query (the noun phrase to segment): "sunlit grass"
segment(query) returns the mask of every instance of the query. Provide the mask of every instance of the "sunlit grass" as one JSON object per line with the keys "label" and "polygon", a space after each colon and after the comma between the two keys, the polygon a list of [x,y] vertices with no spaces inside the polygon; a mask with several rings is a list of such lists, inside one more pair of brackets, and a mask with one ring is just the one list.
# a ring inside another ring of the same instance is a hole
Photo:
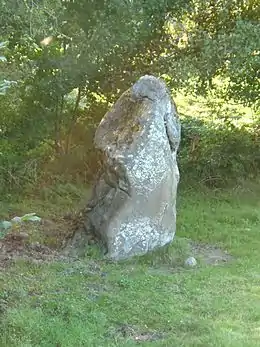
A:
{"label": "sunlit grass", "polygon": [[[259,227],[260,215],[259,186],[255,184],[248,184],[232,190],[180,189],[178,201],[178,221],[176,242],[163,251],[159,250],[152,254],[120,263],[109,263],[101,260],[95,252],[90,252],[83,261],[71,263],[33,264],[22,261],[17,262],[9,271],[1,275],[1,322],[0,345],[4,347],[95,346],[136,346],[138,336],[155,333],[156,339],[140,342],[139,346],[228,347],[259,347],[260,295],[260,240]],[[197,268],[189,269],[183,267],[183,261],[190,251],[186,243],[186,238],[218,245],[233,255],[233,261],[221,266],[208,266],[201,263]]]}
{"label": "sunlit grass", "polygon": [[178,110],[180,114],[184,116],[195,117],[198,119],[201,119],[207,123],[212,121],[217,124],[221,124],[227,117],[232,124],[238,128],[246,125],[250,126],[254,121],[256,115],[253,109],[231,101],[227,104],[222,98],[218,97],[213,93],[207,97],[187,95],[183,93],[179,92],[174,97],[175,102],[178,106]]}

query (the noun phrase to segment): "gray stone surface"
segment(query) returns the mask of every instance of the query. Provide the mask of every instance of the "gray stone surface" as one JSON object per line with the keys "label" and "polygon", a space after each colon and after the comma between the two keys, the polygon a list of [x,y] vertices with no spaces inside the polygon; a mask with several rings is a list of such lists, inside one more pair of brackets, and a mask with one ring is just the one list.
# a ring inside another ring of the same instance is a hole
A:
{"label": "gray stone surface", "polygon": [[[95,136],[95,145],[101,152],[103,156],[102,174],[97,180],[92,195],[83,214],[85,232],[94,232],[104,243],[107,257],[116,260],[124,259],[136,255],[144,254],[153,249],[164,245],[172,241],[174,237],[176,224],[176,197],[179,178],[179,172],[176,160],[176,154],[180,140],[180,125],[176,107],[164,82],[152,76],[143,76],[127,91],[122,95],[109,112],[105,115],[97,129]],[[80,241],[79,233],[74,236]]]}
{"label": "gray stone surface", "polygon": [[187,258],[184,264],[186,265],[184,266],[191,267],[195,267],[197,264],[197,262],[195,258],[194,257],[190,257],[188,258]]}

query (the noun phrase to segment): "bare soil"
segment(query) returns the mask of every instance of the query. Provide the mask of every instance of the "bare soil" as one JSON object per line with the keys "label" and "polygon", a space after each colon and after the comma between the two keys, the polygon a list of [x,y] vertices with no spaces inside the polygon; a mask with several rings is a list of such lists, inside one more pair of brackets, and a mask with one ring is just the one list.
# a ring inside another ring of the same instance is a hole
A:
{"label": "bare soil", "polygon": [[191,255],[196,258],[200,258],[203,262],[209,265],[220,265],[228,262],[232,260],[234,258],[225,250],[223,250],[217,246],[208,244],[191,241],[190,240]]}
{"label": "bare soil", "polygon": [[[74,229],[73,223],[73,219],[67,218],[54,221],[45,220],[35,226],[25,224],[21,226],[14,231],[9,232],[3,239],[0,239],[0,271],[6,268],[18,259],[22,259],[30,261],[37,264],[44,262],[61,261],[70,261],[72,259],[62,254],[61,250],[71,236]],[[232,256],[228,252],[213,245],[205,244],[188,240],[190,248],[190,255],[209,265],[220,265],[232,260]]]}

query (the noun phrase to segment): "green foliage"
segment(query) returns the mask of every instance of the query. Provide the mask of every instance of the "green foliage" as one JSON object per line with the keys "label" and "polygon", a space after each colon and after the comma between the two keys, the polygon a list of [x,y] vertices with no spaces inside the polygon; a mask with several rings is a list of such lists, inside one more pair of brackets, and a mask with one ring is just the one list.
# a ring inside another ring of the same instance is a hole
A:
{"label": "green foliage", "polygon": [[207,182],[212,185],[221,185],[237,181],[238,179],[257,176],[260,168],[260,146],[254,131],[256,124],[243,125],[239,129],[228,119],[221,124],[210,123],[192,118],[188,117],[182,119],[182,144],[179,156],[182,176],[185,179],[199,180],[202,182]]}
{"label": "green foliage", "polygon": [[[37,185],[40,179],[39,173],[47,163],[60,163],[62,172],[70,170],[65,164],[71,163],[71,176],[82,174],[89,181],[91,171],[98,166],[92,144],[94,129],[110,105],[124,91],[144,73],[167,77],[168,86],[175,92],[183,88],[189,93],[208,95],[212,89],[225,102],[232,100],[254,108],[257,115],[259,107],[259,29],[257,1],[251,0],[247,2],[223,0],[213,2],[208,0],[198,1],[170,0],[99,1],[89,0],[63,1],[59,0],[25,1],[10,0],[0,2],[1,41],[7,45],[1,45],[0,101],[0,181],[2,192],[22,188],[29,183]],[[230,167],[232,176],[236,169],[240,172],[250,171],[258,159],[254,155],[259,147],[253,147],[252,138],[257,136],[256,131],[252,134],[251,128],[237,131],[226,120],[226,127],[212,126],[202,131],[200,157],[208,156],[201,165],[209,176],[224,166],[223,174],[227,175]],[[190,143],[184,138],[181,158],[183,168],[190,166],[189,149]],[[240,159],[227,159],[219,144],[226,150],[230,145],[229,153],[233,152],[232,148],[236,146]],[[240,165],[234,164],[237,160],[243,161]],[[219,140],[209,141],[208,136]],[[197,166],[199,176],[202,169]],[[219,148],[218,155],[214,146]],[[241,136],[244,142],[237,139]],[[186,125],[184,120],[184,136]],[[237,142],[245,144],[237,146]]]}
{"label": "green foliage", "polygon": [[[16,82],[14,81],[7,80],[2,78],[6,76],[3,76],[0,72],[0,96],[6,95],[7,90],[14,84],[16,84]],[[0,42],[0,50],[1,50],[5,49],[8,43],[7,41],[3,42]],[[0,56],[0,64],[5,63],[7,60],[5,56],[3,55],[4,56]]]}
{"label": "green foliage", "polygon": [[198,180],[214,186],[236,183],[240,179],[257,176],[260,168],[259,145],[258,137],[259,135],[259,116],[250,108],[243,107],[235,104],[225,104],[223,100],[218,98],[213,93],[208,98],[185,96],[183,94],[177,95],[176,100],[181,114],[182,130],[182,135],[181,144],[179,152],[179,160],[182,177],[185,181],[191,179],[196,181]]}
{"label": "green foliage", "polygon": [[186,71],[184,75],[187,79],[182,82],[189,90],[193,90],[195,94],[202,93],[206,93],[211,89],[217,87],[215,79],[220,77],[228,81],[226,89],[221,88],[220,93],[228,99],[232,99],[257,108],[259,107],[259,88],[260,55],[259,51],[260,43],[259,5],[257,0],[244,1],[236,0],[237,1],[229,0],[211,1],[207,0],[199,1],[193,0],[191,12],[182,18],[182,34],[178,41],[183,40],[184,44],[179,47],[176,51],[176,62],[174,62],[170,70],[183,67]]}
{"label": "green foliage", "polygon": [[[260,45],[260,23],[257,24],[241,20],[237,22],[232,36],[229,41],[229,45],[233,48],[229,52],[230,60],[227,66],[226,73],[230,80],[228,88],[228,96],[234,96],[245,104],[254,106],[256,109],[260,107],[259,94],[260,96],[260,53],[259,49]],[[239,55],[236,53],[239,49]]]}
{"label": "green foliage", "polygon": [[4,237],[8,232],[10,230],[19,228],[24,222],[37,222],[41,221],[41,218],[37,216],[36,217],[36,213],[28,213],[21,217],[16,216],[9,221],[3,220],[5,221],[1,221],[0,219],[0,239]]}

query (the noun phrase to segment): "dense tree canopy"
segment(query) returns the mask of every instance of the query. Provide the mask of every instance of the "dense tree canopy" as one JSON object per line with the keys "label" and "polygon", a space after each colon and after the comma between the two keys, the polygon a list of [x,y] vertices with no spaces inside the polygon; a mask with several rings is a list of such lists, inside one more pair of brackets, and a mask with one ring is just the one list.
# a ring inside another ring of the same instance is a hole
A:
{"label": "dense tree canopy", "polygon": [[[3,177],[7,171],[12,175],[13,169],[39,153],[54,151],[58,155],[68,154],[79,139],[87,138],[109,105],[137,78],[146,73],[164,77],[171,88],[175,91],[182,89],[189,93],[206,95],[213,91],[224,100],[232,100],[254,108],[259,113],[260,71],[260,7],[257,0],[187,0],[124,0],[97,1],[93,0],[46,0],[36,1],[1,0],[0,5],[1,44],[0,105],[0,128],[1,132],[0,147]],[[72,138],[76,128],[78,140]],[[79,133],[78,124],[84,131]]]}

